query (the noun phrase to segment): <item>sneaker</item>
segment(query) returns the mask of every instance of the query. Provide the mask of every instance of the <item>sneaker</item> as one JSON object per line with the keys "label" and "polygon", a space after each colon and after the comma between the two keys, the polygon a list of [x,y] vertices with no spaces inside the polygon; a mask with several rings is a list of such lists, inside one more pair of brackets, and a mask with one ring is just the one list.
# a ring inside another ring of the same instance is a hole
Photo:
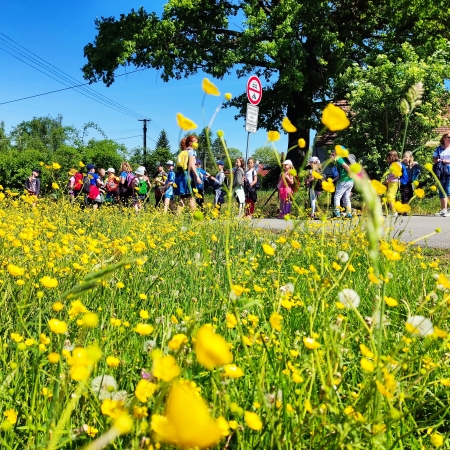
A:
{"label": "sneaker", "polygon": [[448,210],[447,209],[447,213],[442,216],[444,217],[450,217],[450,211]]}
{"label": "sneaker", "polygon": [[354,218],[353,217],[352,213],[347,213],[345,217],[350,219]]}
{"label": "sneaker", "polygon": [[340,211],[336,210],[333,212],[333,217],[339,218],[341,216]]}
{"label": "sneaker", "polygon": [[446,214],[448,214],[448,210],[447,209],[443,209],[439,212],[434,214],[435,216],[448,217],[450,217]]}

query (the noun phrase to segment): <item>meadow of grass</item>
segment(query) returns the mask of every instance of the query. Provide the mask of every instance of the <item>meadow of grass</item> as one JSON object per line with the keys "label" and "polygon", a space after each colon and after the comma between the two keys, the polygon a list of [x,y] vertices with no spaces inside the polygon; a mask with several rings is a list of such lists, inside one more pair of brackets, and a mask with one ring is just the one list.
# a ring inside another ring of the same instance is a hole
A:
{"label": "meadow of grass", "polygon": [[120,449],[142,448],[325,449],[375,448],[380,449],[448,447],[450,398],[449,277],[447,264],[439,256],[391,239],[387,234],[377,243],[375,260],[365,222],[307,222],[304,227],[279,234],[249,228],[244,220],[236,220],[228,210],[217,219],[210,209],[196,220],[190,213],[164,216],[150,208],[137,215],[129,209],[103,208],[96,212],[41,199],[36,207],[20,199],[5,197],[0,204],[1,273],[0,282],[2,318],[0,329],[2,348],[0,363],[1,449],[113,448]]}

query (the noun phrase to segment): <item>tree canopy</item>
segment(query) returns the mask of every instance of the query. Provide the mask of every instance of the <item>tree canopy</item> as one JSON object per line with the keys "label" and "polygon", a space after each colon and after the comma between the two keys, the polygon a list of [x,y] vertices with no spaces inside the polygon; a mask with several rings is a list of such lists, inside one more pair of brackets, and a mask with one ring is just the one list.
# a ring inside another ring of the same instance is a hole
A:
{"label": "tree canopy", "polygon": [[170,151],[170,145],[167,133],[164,129],[162,129],[159,135],[155,145],[155,149],[166,149]]}
{"label": "tree canopy", "polygon": [[[94,81],[101,80],[108,85],[114,82],[114,71],[120,66],[152,67],[158,69],[164,81],[190,76],[200,70],[220,79],[234,70],[240,78],[255,73],[265,79],[264,93],[260,108],[259,125],[268,129],[279,125],[281,119],[286,114],[299,131],[289,135],[289,146],[294,145],[299,137],[308,138],[308,130],[316,125],[325,104],[336,97],[335,82],[353,63],[363,65],[376,54],[385,54],[394,62],[403,43],[408,42],[416,49],[419,57],[425,57],[445,45],[449,34],[447,24],[443,17],[448,9],[448,0],[425,2],[418,0],[393,0],[382,2],[362,0],[282,0],[168,0],[161,17],[142,8],[119,17],[103,17],[95,21],[98,33],[93,42],[85,46],[84,53],[88,60],[83,69],[85,78]],[[238,108],[240,116],[245,114],[246,96],[242,94],[234,98],[229,104]],[[301,156],[298,148],[288,156],[296,162]]]}
{"label": "tree canopy", "polygon": [[[352,115],[351,126],[340,134],[336,142],[345,144],[361,161],[371,175],[381,175],[387,167],[385,160],[388,151],[395,150],[400,153],[404,150],[416,152],[416,160],[423,153],[425,140],[437,137],[433,130],[443,124],[443,115],[448,109],[449,93],[443,81],[447,76],[447,62],[450,56],[450,45],[425,58],[421,58],[410,44],[406,43],[401,46],[396,61],[392,61],[384,54],[376,55],[370,63],[363,67],[356,65],[349,67],[338,82],[344,88],[349,90],[347,97]],[[423,82],[425,90],[421,105],[417,107],[409,118],[407,137],[403,150],[403,141],[406,116],[401,112],[400,103],[410,87],[419,82]]]}

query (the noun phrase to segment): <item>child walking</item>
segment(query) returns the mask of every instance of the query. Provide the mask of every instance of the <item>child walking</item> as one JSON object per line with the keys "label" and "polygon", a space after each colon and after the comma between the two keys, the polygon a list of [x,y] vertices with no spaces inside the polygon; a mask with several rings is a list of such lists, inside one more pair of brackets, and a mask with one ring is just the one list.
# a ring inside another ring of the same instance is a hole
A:
{"label": "child walking", "polygon": [[317,178],[317,174],[322,177],[322,169],[320,161],[318,157],[313,156],[308,159],[308,165],[310,169],[306,183],[309,193],[311,212],[310,216],[312,219],[316,219],[316,208],[317,198],[322,190],[321,178]]}
{"label": "child walking", "polygon": [[292,160],[285,160],[283,163],[283,169],[280,175],[278,184],[278,188],[280,203],[280,207],[279,214],[277,218],[283,219],[285,215],[290,214],[291,210],[292,192],[292,187],[294,183],[294,176],[288,172],[293,168]]}
{"label": "child walking", "polygon": [[233,188],[238,206],[238,216],[239,218],[243,216],[244,212],[245,201],[244,180],[245,177],[244,168],[245,163],[243,158],[240,157],[236,159],[235,167],[236,166],[234,173],[233,184]]}
{"label": "child walking", "polygon": [[395,217],[398,215],[394,208],[395,199],[399,188],[400,181],[400,177],[397,173],[396,174],[397,170],[392,170],[392,165],[398,165],[398,173],[402,174],[402,167],[399,161],[398,153],[395,151],[389,151],[387,155],[386,160],[390,167],[390,171],[385,181],[386,186],[387,184],[386,200],[391,212],[391,216]]}
{"label": "child walking", "polygon": [[225,201],[225,193],[222,188],[224,184],[225,178],[224,168],[225,164],[223,160],[218,160],[216,163],[218,167],[219,171],[215,177],[211,176],[210,179],[214,183],[213,186],[215,190],[215,207],[220,211],[222,205]]}
{"label": "child walking", "polygon": [[165,181],[165,187],[163,196],[164,198],[164,213],[167,213],[168,209],[173,209],[174,194],[173,183],[175,182],[174,161],[170,160],[166,162],[167,173],[167,177]]}

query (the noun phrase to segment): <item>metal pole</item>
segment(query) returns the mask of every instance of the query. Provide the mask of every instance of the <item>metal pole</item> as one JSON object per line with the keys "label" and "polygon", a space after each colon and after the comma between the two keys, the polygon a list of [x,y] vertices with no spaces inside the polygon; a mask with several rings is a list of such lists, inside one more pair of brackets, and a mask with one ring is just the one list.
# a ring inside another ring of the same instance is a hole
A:
{"label": "metal pole", "polygon": [[152,120],[150,119],[138,119],[138,120],[143,122],[143,164],[145,168],[146,163],[147,151],[146,153],[147,145],[146,137],[147,129],[147,121],[149,122]]}
{"label": "metal pole", "polygon": [[246,153],[245,162],[245,169],[248,170],[248,156],[249,140],[250,132],[248,132],[247,137]]}

